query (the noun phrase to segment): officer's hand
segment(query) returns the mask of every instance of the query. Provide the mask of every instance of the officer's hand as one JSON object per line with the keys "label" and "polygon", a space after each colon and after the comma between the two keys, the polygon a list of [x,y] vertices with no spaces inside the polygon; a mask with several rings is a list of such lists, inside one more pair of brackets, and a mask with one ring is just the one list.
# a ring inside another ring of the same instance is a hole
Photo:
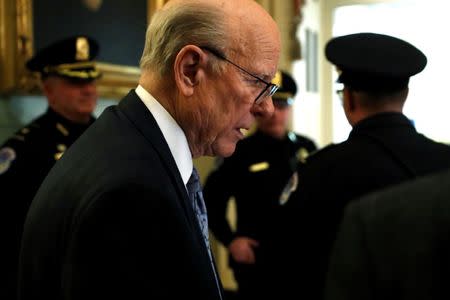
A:
{"label": "officer's hand", "polygon": [[255,257],[254,248],[259,246],[259,242],[253,239],[246,237],[237,237],[229,244],[228,249],[232,257],[236,262],[244,264],[251,264],[255,263]]}

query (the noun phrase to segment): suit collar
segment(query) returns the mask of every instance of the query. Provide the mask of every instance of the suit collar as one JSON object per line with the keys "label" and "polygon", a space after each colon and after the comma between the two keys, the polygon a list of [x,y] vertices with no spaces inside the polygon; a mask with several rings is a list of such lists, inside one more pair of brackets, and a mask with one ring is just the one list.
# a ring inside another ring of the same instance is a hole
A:
{"label": "suit collar", "polygon": [[161,131],[155,119],[135,92],[133,89],[127,96],[121,100],[118,106],[119,108],[129,120],[142,134],[153,148],[158,154],[162,162],[169,171],[168,172],[175,187],[186,216],[195,234],[198,243],[201,243],[204,250],[205,257],[208,261],[210,260],[196,216],[187,193],[186,187],[182,179],[174,159],[171,154],[169,147],[165,140]]}
{"label": "suit collar", "polygon": [[118,107],[142,134],[153,148],[158,154],[162,162],[166,167],[179,196],[183,201],[183,206],[188,216],[192,216],[193,214],[191,206],[186,204],[190,201],[187,194],[186,188],[174,159],[172,155],[169,147],[155,119],[133,89],[127,96],[120,101]]}

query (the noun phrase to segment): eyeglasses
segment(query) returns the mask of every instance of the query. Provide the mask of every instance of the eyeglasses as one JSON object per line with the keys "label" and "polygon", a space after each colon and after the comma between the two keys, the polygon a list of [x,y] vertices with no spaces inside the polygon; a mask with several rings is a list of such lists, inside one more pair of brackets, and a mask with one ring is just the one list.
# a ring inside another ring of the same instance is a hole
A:
{"label": "eyeglasses", "polygon": [[265,84],[265,86],[261,93],[258,95],[254,101],[256,104],[260,104],[263,100],[274,95],[275,93],[279,88],[279,86],[275,84],[267,82],[259,77],[251,73],[235,63],[226,58],[224,55],[217,50],[209,47],[202,46],[200,48],[207,51],[211,53],[215,56],[231,64],[243,72],[252,77]]}

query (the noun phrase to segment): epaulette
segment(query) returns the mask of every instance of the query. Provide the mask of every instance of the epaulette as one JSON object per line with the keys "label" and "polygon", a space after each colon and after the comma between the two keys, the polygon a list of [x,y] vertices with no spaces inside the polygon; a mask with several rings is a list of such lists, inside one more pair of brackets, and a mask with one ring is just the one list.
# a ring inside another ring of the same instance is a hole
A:
{"label": "epaulette", "polygon": [[34,128],[35,129],[36,129],[40,128],[40,125],[34,122],[18,130],[11,138],[12,140],[16,140],[21,142],[25,142],[26,138],[31,134],[35,132]]}

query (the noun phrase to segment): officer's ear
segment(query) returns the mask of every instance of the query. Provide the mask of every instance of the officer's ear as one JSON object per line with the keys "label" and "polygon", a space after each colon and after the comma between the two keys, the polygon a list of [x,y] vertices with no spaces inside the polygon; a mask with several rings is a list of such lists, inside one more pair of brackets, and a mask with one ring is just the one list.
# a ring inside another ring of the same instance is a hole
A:
{"label": "officer's ear", "polygon": [[352,112],[356,109],[358,105],[357,102],[354,91],[348,88],[345,88],[343,91],[343,97],[344,107],[347,111]]}
{"label": "officer's ear", "polygon": [[46,95],[48,95],[52,93],[54,89],[53,86],[52,78],[51,77],[47,77],[43,79],[42,82],[43,93]]}
{"label": "officer's ear", "polygon": [[47,99],[47,103],[48,102],[50,106],[53,106],[57,101],[58,103],[59,95],[56,93],[60,93],[56,87],[57,83],[57,78],[53,77],[48,77],[41,81],[43,82],[42,83],[43,93]]}

